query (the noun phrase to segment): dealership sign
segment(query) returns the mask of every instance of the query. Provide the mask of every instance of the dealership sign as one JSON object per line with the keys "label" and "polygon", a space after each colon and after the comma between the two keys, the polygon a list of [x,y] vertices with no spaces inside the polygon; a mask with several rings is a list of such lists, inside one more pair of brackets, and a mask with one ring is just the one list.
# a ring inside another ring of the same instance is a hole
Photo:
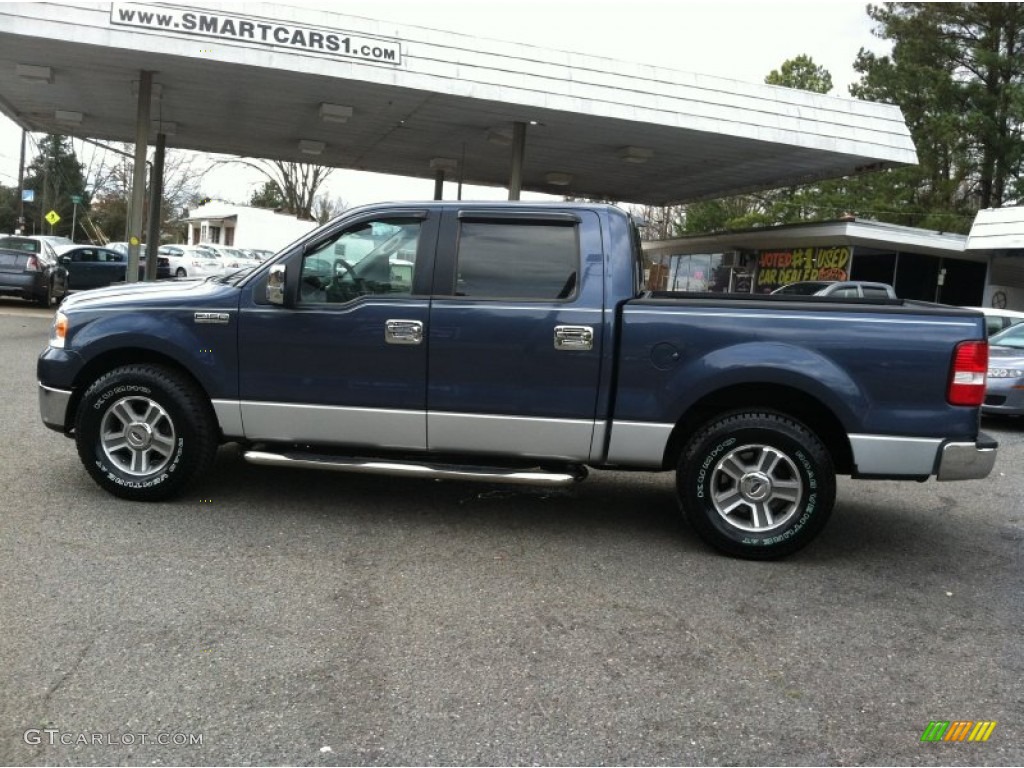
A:
{"label": "dealership sign", "polygon": [[270,19],[227,12],[134,3],[115,3],[111,6],[111,25],[130,27],[141,31],[166,32],[217,39],[227,42],[253,43],[305,53],[352,59],[366,62],[401,65],[401,44],[395,40],[371,37],[337,30],[298,24],[278,22]]}

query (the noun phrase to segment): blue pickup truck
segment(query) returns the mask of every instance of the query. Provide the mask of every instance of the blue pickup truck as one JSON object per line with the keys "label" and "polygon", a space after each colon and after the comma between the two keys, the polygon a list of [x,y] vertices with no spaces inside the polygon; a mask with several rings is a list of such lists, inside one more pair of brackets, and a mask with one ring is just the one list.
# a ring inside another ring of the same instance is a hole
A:
{"label": "blue pickup truck", "polygon": [[146,501],[173,497],[208,471],[219,444],[237,441],[254,464],[515,483],[568,484],[584,478],[587,467],[676,472],[679,505],[700,537],[726,553],[760,560],[787,555],[819,533],[834,505],[837,473],[860,478],[967,480],[990,474],[998,446],[978,429],[988,361],[983,316],[963,309],[895,300],[837,300],[825,297],[658,293],[646,290],[638,229],[628,214],[609,205],[434,202],[355,208],[248,272],[219,278],[112,287],[70,297],[57,313],[48,346],[37,361],[42,421],[75,439],[82,464],[98,484],[117,497]]}

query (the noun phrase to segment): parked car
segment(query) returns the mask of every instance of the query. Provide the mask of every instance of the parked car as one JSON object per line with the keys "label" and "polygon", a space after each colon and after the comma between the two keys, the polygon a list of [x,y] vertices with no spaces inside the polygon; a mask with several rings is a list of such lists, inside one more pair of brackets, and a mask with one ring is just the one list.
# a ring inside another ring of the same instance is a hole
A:
{"label": "parked car", "polygon": [[158,254],[168,258],[172,276],[179,278],[192,277],[209,277],[223,274],[222,262],[216,254],[204,246],[179,244],[181,245],[165,245],[160,247]]}
{"label": "parked car", "polygon": [[982,413],[988,415],[1024,415],[1024,324],[1017,323],[994,335],[989,338],[989,365],[987,375],[985,397],[982,406]]}
{"label": "parked car", "polygon": [[981,312],[985,315],[987,333],[991,336],[1014,325],[1024,323],[1024,312],[988,307],[964,307],[966,308]]}
{"label": "parked car", "polygon": [[801,281],[785,285],[771,292],[773,294],[826,296],[846,298],[861,298],[898,299],[892,286],[884,283],[857,281]]}
{"label": "parked car", "polygon": [[[106,286],[126,280],[128,261],[128,255],[105,247],[86,245],[72,245],[58,249],[58,260],[68,271],[68,290],[82,290]],[[171,277],[170,264],[166,257],[158,257],[156,278],[162,279]],[[141,258],[138,269],[138,280],[145,279],[146,260]]]}
{"label": "parked car", "polygon": [[208,248],[217,254],[221,261],[222,268],[225,273],[231,273],[241,270],[252,269],[260,263],[255,257],[251,256],[241,249],[231,247],[217,244],[203,244]]}
{"label": "parked car", "polygon": [[14,295],[47,307],[62,301],[68,292],[67,271],[59,262],[53,247],[46,241],[35,237],[9,236],[0,238],[0,295]]}

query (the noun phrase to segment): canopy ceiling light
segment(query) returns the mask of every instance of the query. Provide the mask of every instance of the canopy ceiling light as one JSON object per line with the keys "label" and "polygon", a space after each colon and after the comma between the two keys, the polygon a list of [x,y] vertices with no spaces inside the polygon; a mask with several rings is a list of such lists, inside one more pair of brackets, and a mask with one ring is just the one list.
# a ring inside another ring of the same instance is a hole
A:
{"label": "canopy ceiling light", "polygon": [[321,155],[327,145],[323,141],[307,140],[299,140],[298,147],[303,154],[314,155]]}
{"label": "canopy ceiling light", "polygon": [[81,124],[83,119],[83,113],[78,111],[56,110],[55,113],[55,119],[59,122],[71,124]]}
{"label": "canopy ceiling light", "polygon": [[550,172],[546,174],[545,179],[547,183],[556,186],[568,186],[573,181],[573,175],[565,172]]}
{"label": "canopy ceiling light", "polygon": [[442,171],[446,173],[454,173],[458,167],[458,161],[450,158],[436,157],[430,160],[430,169],[436,171]]}
{"label": "canopy ceiling light", "polygon": [[319,106],[319,119],[324,122],[343,123],[347,122],[353,115],[353,108],[350,106],[327,103],[321,103]]}
{"label": "canopy ceiling light", "polygon": [[632,146],[621,147],[618,153],[619,158],[624,162],[639,164],[645,163],[653,157],[654,153],[652,149],[648,148]]}
{"label": "canopy ceiling light", "polygon": [[36,82],[40,82],[53,83],[53,70],[48,66],[42,66],[23,64],[16,64],[16,72],[17,76],[23,79]]}

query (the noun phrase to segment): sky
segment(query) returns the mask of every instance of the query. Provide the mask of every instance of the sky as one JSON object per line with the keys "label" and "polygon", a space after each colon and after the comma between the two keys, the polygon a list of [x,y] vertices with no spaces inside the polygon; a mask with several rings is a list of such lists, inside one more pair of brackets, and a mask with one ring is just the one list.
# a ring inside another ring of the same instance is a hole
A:
{"label": "sky", "polygon": [[[373,3],[336,0],[330,4],[292,1],[290,5],[314,5],[345,14],[368,17],[405,26],[413,25],[587,54],[758,83],[786,60],[805,53],[831,73],[835,87],[831,94],[848,98],[848,85],[858,79],[851,65],[861,47],[885,53],[886,43],[871,35],[873,24],[866,14],[866,2],[823,0],[815,2],[690,2],[683,0],[516,0],[416,0],[377,0]],[[353,205],[391,199],[430,199],[433,195],[433,181],[340,170],[330,176],[324,191]],[[254,171],[227,165],[205,176],[203,193],[230,202],[245,203],[265,179]],[[0,114],[0,184],[17,185],[21,129]],[[466,187],[462,197],[498,199],[508,196],[504,189]],[[194,4],[211,9],[238,4],[210,1]],[[444,197],[455,197],[455,184],[447,183]],[[27,157],[33,156],[31,142]]]}

